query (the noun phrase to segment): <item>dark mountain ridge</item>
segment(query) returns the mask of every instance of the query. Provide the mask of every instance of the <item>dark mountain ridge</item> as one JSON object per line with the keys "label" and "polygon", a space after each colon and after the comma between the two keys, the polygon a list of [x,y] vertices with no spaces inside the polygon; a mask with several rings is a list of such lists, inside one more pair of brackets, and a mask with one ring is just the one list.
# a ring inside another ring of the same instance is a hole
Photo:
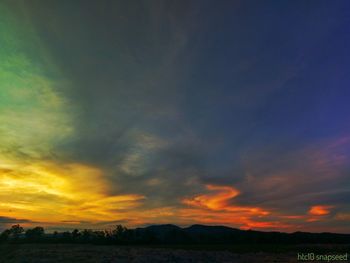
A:
{"label": "dark mountain ridge", "polygon": [[153,225],[142,228],[138,228],[134,229],[136,236],[140,236],[147,237],[151,240],[157,243],[290,243],[294,244],[305,243],[337,243],[350,244],[350,234],[326,233],[328,232],[320,233],[300,232],[288,233],[273,231],[268,232],[252,230],[244,230],[223,226],[214,226],[200,225],[198,224],[182,228],[175,225],[168,224],[166,225]]}

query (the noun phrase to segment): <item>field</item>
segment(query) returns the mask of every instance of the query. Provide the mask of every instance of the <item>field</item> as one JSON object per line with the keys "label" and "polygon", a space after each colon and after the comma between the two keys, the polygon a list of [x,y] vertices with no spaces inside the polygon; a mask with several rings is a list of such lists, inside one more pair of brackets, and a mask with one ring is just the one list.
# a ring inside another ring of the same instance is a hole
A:
{"label": "field", "polygon": [[163,262],[193,262],[206,262],[210,263],[215,262],[256,263],[279,262],[302,262],[297,260],[297,252],[312,252],[316,254],[345,254],[350,252],[349,246],[288,246],[264,246],[259,248],[252,246],[239,246],[235,247],[229,246],[191,247],[181,246],[175,247],[119,246],[105,246],[73,244],[9,244],[0,246],[0,263],[47,263],[51,262],[58,263],[117,263],[132,262],[136,263]]}

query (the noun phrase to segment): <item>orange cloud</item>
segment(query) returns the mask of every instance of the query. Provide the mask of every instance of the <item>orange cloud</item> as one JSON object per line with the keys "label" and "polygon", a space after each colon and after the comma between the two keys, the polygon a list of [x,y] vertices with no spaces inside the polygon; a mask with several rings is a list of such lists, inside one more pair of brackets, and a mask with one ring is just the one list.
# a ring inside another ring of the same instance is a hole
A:
{"label": "orange cloud", "polygon": [[289,230],[295,228],[293,227],[296,227],[291,224],[278,221],[270,222],[272,221],[256,221],[247,219],[244,226],[240,228],[245,230],[250,229],[280,229]]}
{"label": "orange cloud", "polygon": [[350,221],[350,213],[339,213],[338,214],[337,213],[335,217],[337,220],[344,221]]}
{"label": "orange cloud", "polygon": [[228,205],[228,201],[232,198],[237,197],[235,196],[239,195],[239,191],[233,188],[234,187],[224,186],[206,185],[206,188],[211,191],[215,191],[215,193],[209,194],[199,195],[193,198],[188,199],[184,199],[183,202],[184,203],[191,206],[204,207],[214,210],[220,210],[225,209]]}
{"label": "orange cloud", "polygon": [[320,216],[327,215],[330,213],[330,208],[331,210],[332,206],[322,205],[315,205],[317,206],[312,206],[309,211],[309,214],[316,216]]}
{"label": "orange cloud", "polygon": [[187,205],[197,207],[204,208],[215,211],[220,211],[241,212],[248,212],[257,215],[268,215],[270,212],[257,207],[241,206],[229,204],[231,200],[240,194],[238,190],[230,186],[206,185],[206,188],[214,193],[205,194],[196,196],[192,198],[186,198],[181,201]]}
{"label": "orange cloud", "polygon": [[209,224],[225,224],[242,228],[249,228],[253,227],[258,228],[264,228],[265,226],[271,228],[280,228],[285,227],[281,224],[257,221],[256,218],[261,218],[270,214],[270,212],[260,207],[247,206],[232,204],[232,200],[240,194],[240,191],[230,186],[206,185],[206,189],[210,192],[206,194],[201,194],[191,198],[186,198],[182,200],[182,203],[192,207],[179,210],[179,215],[182,219],[186,218],[198,222]]}

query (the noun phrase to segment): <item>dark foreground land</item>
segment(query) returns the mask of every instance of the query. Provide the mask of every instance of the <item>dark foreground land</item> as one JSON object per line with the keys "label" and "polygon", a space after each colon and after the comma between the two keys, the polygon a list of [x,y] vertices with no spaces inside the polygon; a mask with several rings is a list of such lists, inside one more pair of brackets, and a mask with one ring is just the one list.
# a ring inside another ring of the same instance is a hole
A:
{"label": "dark foreground land", "polygon": [[[292,262],[304,262],[297,259],[299,253],[310,253],[326,255],[343,254],[350,252],[350,245],[297,245],[289,246],[267,245],[251,246],[247,245],[237,246],[165,246],[161,247],[147,246],[121,246],[81,244],[4,244],[0,246],[0,263],[96,263],[116,263],[131,262],[135,263],[140,262],[150,263],[165,262],[206,262],[210,263],[215,262],[253,263]],[[345,261],[327,261],[330,262],[350,262],[349,258]],[[313,260],[313,262],[328,262],[326,261],[319,261]]]}

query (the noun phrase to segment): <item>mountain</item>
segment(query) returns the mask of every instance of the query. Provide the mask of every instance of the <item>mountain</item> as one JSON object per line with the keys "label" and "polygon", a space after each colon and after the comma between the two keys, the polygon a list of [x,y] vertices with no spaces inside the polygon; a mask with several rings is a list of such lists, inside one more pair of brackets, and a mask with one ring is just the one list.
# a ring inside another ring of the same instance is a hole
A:
{"label": "mountain", "polygon": [[249,230],[243,230],[222,226],[214,226],[198,225],[198,224],[183,228],[170,224],[165,225],[152,225],[147,227],[134,229],[135,236],[140,242],[172,244],[176,243],[189,244],[187,243],[195,244],[204,243],[208,244],[249,243],[286,243],[290,244],[311,243],[345,243],[350,244],[350,234],[320,233],[294,232],[296,233],[268,232]]}
{"label": "mountain", "polygon": [[140,240],[144,241],[144,239],[149,242],[175,243],[182,243],[187,242],[189,237],[183,229],[175,225],[170,224],[166,224],[164,225],[153,225],[143,228],[136,228],[135,230],[135,234],[137,238],[138,236]]}
{"label": "mountain", "polygon": [[237,232],[241,231],[241,230],[224,226],[209,226],[197,224],[182,229],[188,233],[197,234],[199,233],[204,234],[221,234]]}

